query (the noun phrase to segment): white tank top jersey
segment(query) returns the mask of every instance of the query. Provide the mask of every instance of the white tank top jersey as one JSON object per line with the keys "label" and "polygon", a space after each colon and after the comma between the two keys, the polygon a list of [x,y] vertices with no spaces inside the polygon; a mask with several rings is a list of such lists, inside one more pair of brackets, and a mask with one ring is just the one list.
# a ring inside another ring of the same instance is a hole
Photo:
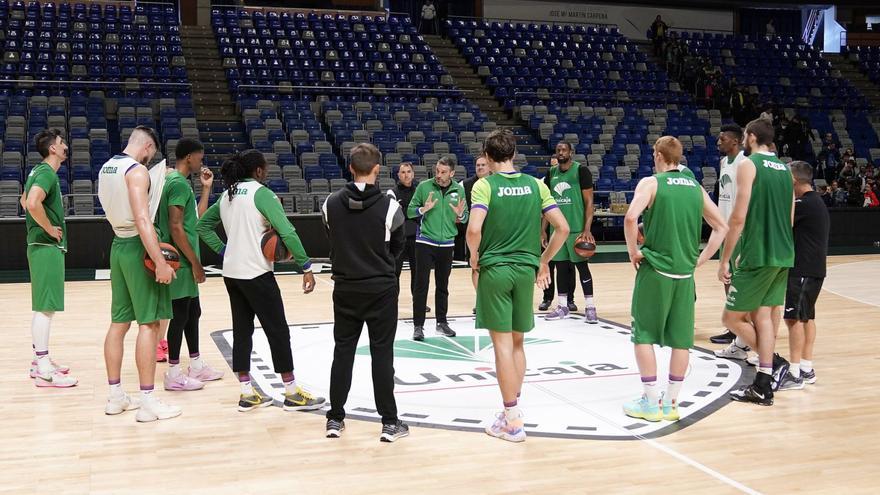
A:
{"label": "white tank top jersey", "polygon": [[223,263],[223,273],[225,277],[240,279],[252,279],[273,270],[273,264],[268,261],[262,253],[261,244],[262,235],[271,226],[256,207],[255,200],[256,192],[265,186],[256,181],[239,182],[233,191],[233,201],[228,200],[229,191],[224,191],[219,200],[221,221],[227,236],[227,241]]}
{"label": "white tank top jersey", "polygon": [[[126,176],[129,171],[140,165],[134,158],[124,154],[114,156],[103,165],[99,173],[98,194],[99,199],[108,221],[111,225],[117,237],[126,238],[138,236],[130,204],[126,180]],[[165,160],[149,170],[150,182],[148,201],[150,218],[154,221],[161,198],[166,171]]]}
{"label": "white tank top jersey", "polygon": [[718,203],[719,209],[725,221],[728,221],[732,213],[736,196],[737,186],[737,171],[738,163],[745,158],[744,152],[740,151],[731,164],[726,156],[721,157],[720,161],[719,176],[719,190]]}

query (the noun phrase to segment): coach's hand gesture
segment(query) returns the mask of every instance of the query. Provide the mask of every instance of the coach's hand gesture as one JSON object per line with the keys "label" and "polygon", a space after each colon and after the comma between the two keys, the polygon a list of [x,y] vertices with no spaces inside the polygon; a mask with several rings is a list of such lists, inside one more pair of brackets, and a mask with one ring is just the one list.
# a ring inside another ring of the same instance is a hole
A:
{"label": "coach's hand gesture", "polygon": [[424,205],[421,207],[422,215],[426,214],[429,210],[430,211],[435,205],[439,201],[433,198],[434,194],[432,190],[432,192],[430,192],[428,197],[425,201]]}
{"label": "coach's hand gesture", "polygon": [[456,205],[450,204],[450,206],[455,212],[458,218],[462,218],[463,215],[466,208],[466,201],[461,197]]}
{"label": "coach's hand gesture", "polygon": [[304,294],[309,294],[314,290],[315,286],[315,278],[313,272],[305,272],[303,278],[303,283],[302,287],[303,287]]}

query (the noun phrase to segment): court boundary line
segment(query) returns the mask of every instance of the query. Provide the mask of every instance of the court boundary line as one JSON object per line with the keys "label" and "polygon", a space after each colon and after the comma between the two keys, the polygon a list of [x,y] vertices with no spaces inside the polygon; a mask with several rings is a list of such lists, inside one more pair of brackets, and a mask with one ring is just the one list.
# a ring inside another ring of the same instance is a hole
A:
{"label": "court boundary line", "polygon": [[[869,302],[859,298],[846,295],[833,289],[828,288],[823,285],[822,289],[838,296],[873,307],[880,307],[880,304],[873,302]],[[838,267],[847,267],[852,265],[856,265],[868,263],[878,263],[878,260],[863,260],[835,265],[828,269],[828,273]],[[828,277],[826,273],[826,281]]]}

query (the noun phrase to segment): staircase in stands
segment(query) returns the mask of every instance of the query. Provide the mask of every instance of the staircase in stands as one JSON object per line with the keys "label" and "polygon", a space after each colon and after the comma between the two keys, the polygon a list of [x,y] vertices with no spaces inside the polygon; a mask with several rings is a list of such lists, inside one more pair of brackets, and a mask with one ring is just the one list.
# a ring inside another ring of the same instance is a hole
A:
{"label": "staircase in stands", "polygon": [[842,77],[846,78],[868,98],[872,106],[875,111],[880,110],[880,87],[871,81],[860,69],[858,63],[841,54],[829,53],[823,53],[823,57],[830,61],[833,67],[840,71]]}

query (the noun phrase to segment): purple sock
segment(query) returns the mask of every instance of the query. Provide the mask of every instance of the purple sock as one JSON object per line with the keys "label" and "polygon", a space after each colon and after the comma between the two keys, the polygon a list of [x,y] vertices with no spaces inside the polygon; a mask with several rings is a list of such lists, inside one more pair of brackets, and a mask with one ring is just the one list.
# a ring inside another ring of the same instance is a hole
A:
{"label": "purple sock", "polygon": [[168,361],[169,365],[179,365],[180,361],[179,359],[169,359]]}
{"label": "purple sock", "polygon": [[200,353],[197,352],[196,353],[192,353],[188,356],[192,359],[197,358],[200,356]]}
{"label": "purple sock", "polygon": [[281,373],[281,377],[282,381],[286,384],[288,384],[294,381],[295,377],[293,372],[287,372],[285,373]]}
{"label": "purple sock", "polygon": [[112,386],[115,385],[117,385],[121,383],[121,379],[108,379],[108,384]]}
{"label": "purple sock", "polygon": [[152,385],[140,385],[140,390],[143,392],[152,392],[154,389],[154,385],[150,384]]}
{"label": "purple sock", "polygon": [[642,376],[641,379],[642,383],[652,382],[656,382],[658,380],[657,379],[656,375],[652,376]]}
{"label": "purple sock", "polygon": [[250,382],[251,380],[251,376],[250,378],[249,372],[239,372],[238,375],[239,382]]}
{"label": "purple sock", "polygon": [[39,357],[45,356],[49,354],[49,351],[47,350],[43,351],[35,351],[36,356]]}
{"label": "purple sock", "polygon": [[510,402],[503,402],[504,408],[509,408],[516,407],[517,405],[517,400],[514,400]]}
{"label": "purple sock", "polygon": [[669,378],[669,381],[679,381],[679,382],[684,380],[684,376],[678,376],[670,374],[668,378]]}

